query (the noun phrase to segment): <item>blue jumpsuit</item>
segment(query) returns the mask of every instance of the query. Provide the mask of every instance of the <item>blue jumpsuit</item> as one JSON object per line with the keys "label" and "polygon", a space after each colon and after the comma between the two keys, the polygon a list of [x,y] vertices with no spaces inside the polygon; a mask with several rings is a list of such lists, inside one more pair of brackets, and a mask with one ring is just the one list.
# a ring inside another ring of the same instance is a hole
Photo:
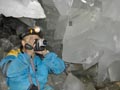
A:
{"label": "blue jumpsuit", "polygon": [[41,60],[41,58],[39,56],[35,55],[33,59],[34,59],[33,61],[36,73],[34,73],[33,69],[32,71],[32,67],[30,61],[31,57],[25,53],[21,53],[21,52],[16,55],[9,55],[2,59],[0,63],[0,66],[2,70],[3,74],[5,74],[7,78],[6,79],[8,87],[9,87],[8,90],[28,90],[28,86],[29,87],[31,83],[30,81],[30,77],[31,77],[32,83],[36,85],[37,87],[36,79],[37,79],[40,85],[40,90],[52,90],[49,88],[47,88],[46,83],[47,83],[48,73],[51,72],[55,74],[59,74],[64,71],[65,67],[65,65],[63,61],[64,60],[62,60],[58,57],[57,56],[55,53],[51,52],[50,52],[45,56],[43,60]]}

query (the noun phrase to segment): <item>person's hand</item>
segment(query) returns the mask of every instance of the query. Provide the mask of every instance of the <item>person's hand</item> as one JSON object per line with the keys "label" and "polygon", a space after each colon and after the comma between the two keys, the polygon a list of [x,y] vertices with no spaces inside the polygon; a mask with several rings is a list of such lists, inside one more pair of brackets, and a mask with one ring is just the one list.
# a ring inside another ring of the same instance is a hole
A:
{"label": "person's hand", "polygon": [[33,49],[31,50],[25,50],[25,51],[29,56],[33,56],[34,54],[34,50]]}
{"label": "person's hand", "polygon": [[48,53],[50,52],[46,49],[42,51],[35,51],[35,53],[40,54],[44,56]]}

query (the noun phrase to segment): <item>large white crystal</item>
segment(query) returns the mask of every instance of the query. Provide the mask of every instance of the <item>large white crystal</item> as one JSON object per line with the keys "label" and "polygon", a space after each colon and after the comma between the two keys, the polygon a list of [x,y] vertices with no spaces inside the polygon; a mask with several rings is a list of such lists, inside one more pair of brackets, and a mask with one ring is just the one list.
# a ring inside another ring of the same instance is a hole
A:
{"label": "large white crystal", "polygon": [[19,18],[20,17],[36,18],[45,18],[46,16],[42,7],[40,3],[36,0],[0,0],[0,14],[4,14],[6,16],[11,16]]}

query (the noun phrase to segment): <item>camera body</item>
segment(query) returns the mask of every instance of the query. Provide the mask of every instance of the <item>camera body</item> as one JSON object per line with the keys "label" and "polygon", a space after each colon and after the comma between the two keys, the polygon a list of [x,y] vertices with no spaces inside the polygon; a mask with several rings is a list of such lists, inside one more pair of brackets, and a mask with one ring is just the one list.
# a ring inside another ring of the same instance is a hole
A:
{"label": "camera body", "polygon": [[45,49],[47,45],[47,40],[43,39],[37,39],[36,38],[35,43],[34,51],[41,51],[45,50]]}
{"label": "camera body", "polygon": [[34,43],[35,47],[33,48],[30,44],[26,43],[25,48],[29,50],[30,50],[34,49],[34,51],[42,51],[46,49],[47,44],[47,40],[43,39],[36,39]]}

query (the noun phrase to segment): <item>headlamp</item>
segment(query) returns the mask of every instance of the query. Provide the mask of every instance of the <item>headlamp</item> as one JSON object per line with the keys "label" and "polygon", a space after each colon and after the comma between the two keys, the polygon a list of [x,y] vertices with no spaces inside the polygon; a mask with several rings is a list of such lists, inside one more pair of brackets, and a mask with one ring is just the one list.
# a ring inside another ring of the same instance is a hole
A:
{"label": "headlamp", "polygon": [[36,33],[40,32],[40,27],[36,26],[35,25],[34,29]]}
{"label": "headlamp", "polygon": [[30,35],[38,35],[41,39],[43,37],[41,31],[39,27],[34,27],[36,28],[31,28],[25,31],[23,32],[25,33],[20,34],[20,39],[23,39],[25,36]]}

